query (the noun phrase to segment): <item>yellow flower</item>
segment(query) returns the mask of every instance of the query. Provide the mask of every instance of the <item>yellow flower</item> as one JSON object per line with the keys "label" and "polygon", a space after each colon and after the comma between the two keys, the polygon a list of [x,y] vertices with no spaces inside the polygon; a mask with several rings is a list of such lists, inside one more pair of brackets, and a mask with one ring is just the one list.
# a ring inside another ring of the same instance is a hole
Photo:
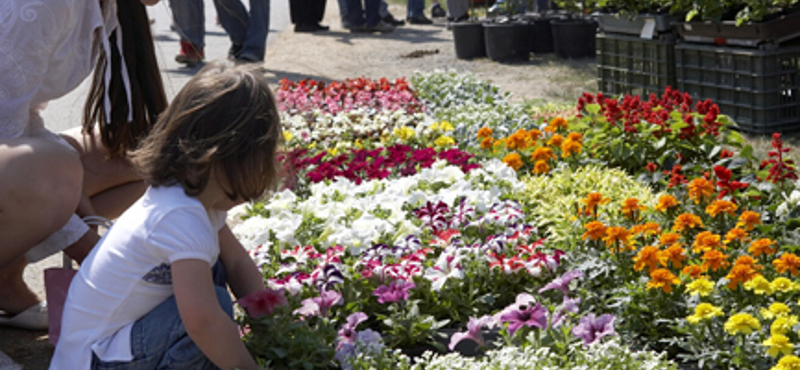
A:
{"label": "yellow flower", "polygon": [[697,324],[701,321],[705,320],[709,320],[714,317],[723,315],[722,309],[714,306],[708,303],[700,303],[695,309],[695,313],[692,315],[686,317],[687,321],[692,324]]}
{"label": "yellow flower", "polygon": [[537,174],[545,174],[549,173],[550,169],[550,168],[546,161],[542,160],[540,160],[536,162],[532,171],[532,173]]}
{"label": "yellow flower", "polygon": [[658,247],[650,246],[646,246],[641,249],[637,255],[632,258],[635,263],[633,268],[637,271],[641,271],[644,267],[648,267],[648,272],[651,273],[657,268],[660,263],[662,259],[660,251]]}
{"label": "yellow flower", "polygon": [[555,134],[548,140],[547,145],[553,147],[560,147],[564,139],[562,135],[558,134]]}
{"label": "yellow flower", "polygon": [[737,206],[736,204],[727,200],[716,200],[706,207],[706,213],[712,217],[716,217],[719,213],[726,213],[734,217]]}
{"label": "yellow flower", "polygon": [[714,291],[714,283],[710,281],[706,278],[699,278],[691,282],[686,285],[687,290],[686,293],[691,295],[696,294],[703,296],[707,296]]}
{"label": "yellow flower", "polygon": [[672,231],[677,232],[681,232],[688,229],[695,228],[703,228],[704,226],[701,219],[697,216],[693,214],[689,213],[684,213],[678,216],[677,216],[672,227]]}
{"label": "yellow flower", "polygon": [[645,206],[639,204],[639,200],[635,198],[626,198],[622,203],[622,213],[628,218],[632,218],[640,212],[646,210]]}
{"label": "yellow flower", "polygon": [[800,358],[794,355],[789,354],[781,358],[775,366],[769,370],[800,370]]}
{"label": "yellow flower", "polygon": [[477,137],[478,139],[487,138],[491,138],[493,135],[493,129],[492,129],[488,127],[483,127],[478,130]]}
{"label": "yellow flower", "polygon": [[776,269],[778,273],[790,272],[792,276],[797,276],[799,271],[798,270],[800,267],[800,257],[792,253],[784,253],[777,259],[773,260],[773,265]]}
{"label": "yellow flower", "polygon": [[773,322],[770,327],[770,333],[773,335],[779,334],[784,335],[790,331],[798,322],[798,317],[795,315],[784,315],[776,318]]}
{"label": "yellow flower", "polygon": [[744,288],[749,291],[752,290],[755,294],[760,295],[770,295],[773,293],[773,289],[770,283],[767,279],[760,275],[759,275],[744,284]]}
{"label": "yellow flower", "polygon": [[523,166],[523,163],[521,157],[516,153],[510,153],[504,157],[502,161],[508,166],[512,168],[516,171],[517,170]]}
{"label": "yellow flower", "polygon": [[667,269],[656,269],[650,273],[651,280],[648,281],[646,285],[646,289],[656,288],[661,288],[664,293],[670,293],[672,290],[672,285],[676,285],[680,283],[679,279]]}
{"label": "yellow flower", "polygon": [[455,130],[454,129],[454,127],[447,121],[442,121],[440,125],[440,129],[443,131],[447,132]]}
{"label": "yellow flower", "polygon": [[786,304],[780,302],[776,302],[771,304],[768,309],[761,309],[760,312],[763,318],[768,320],[772,320],[774,318],[790,314],[791,310]]}
{"label": "yellow flower", "polygon": [[531,160],[535,162],[538,161],[548,161],[551,159],[555,159],[556,155],[554,154],[552,149],[547,147],[540,147],[535,149],[531,156]]}
{"label": "yellow flower", "polygon": [[775,279],[770,283],[771,289],[775,292],[782,292],[786,293],[791,292],[797,290],[797,284],[794,283],[789,279],[785,277],[779,277]]}
{"label": "yellow flower", "polygon": [[739,221],[736,225],[736,227],[740,227],[744,226],[746,231],[751,231],[756,224],[761,224],[760,214],[752,211],[745,211],[739,216]]}
{"label": "yellow flower", "polygon": [[779,354],[788,355],[792,353],[793,349],[793,345],[785,335],[777,334],[773,335],[762,343],[763,346],[770,347],[767,351],[768,354],[773,357],[777,357]]}
{"label": "yellow flower", "polygon": [[738,241],[742,243],[746,243],[748,239],[748,233],[744,229],[738,228],[733,228],[726,233],[724,240],[724,244],[728,244],[734,241]]}
{"label": "yellow flower", "polygon": [[659,198],[658,203],[655,207],[656,210],[663,212],[678,205],[678,202],[674,196],[670,195],[663,195]]}
{"label": "yellow flower", "polygon": [[697,178],[688,183],[688,195],[695,203],[699,203],[703,198],[710,198],[713,194],[715,190],[714,184],[708,180],[704,178]]}
{"label": "yellow flower", "polygon": [[293,139],[294,135],[289,131],[283,131],[283,137],[285,142],[287,143],[291,141]]}
{"label": "yellow flower", "polygon": [[[317,145],[316,142],[311,142],[307,147],[311,149],[316,148]],[[361,146],[359,141],[356,141],[356,144],[359,148],[360,150]]]}
{"label": "yellow flower", "polygon": [[[359,149],[363,149],[363,146],[360,139],[357,139],[354,144]],[[313,144],[308,147],[315,147],[316,145],[315,143],[311,143]]]}
{"label": "yellow flower", "polygon": [[434,144],[440,147],[446,147],[455,145],[455,140],[451,137],[443,135],[439,137],[439,138],[435,140]]}
{"label": "yellow flower", "polygon": [[395,128],[393,132],[396,135],[401,139],[405,141],[409,140],[415,136],[415,130],[407,126],[404,126],[400,128]]}
{"label": "yellow flower", "polygon": [[761,325],[759,321],[751,315],[747,313],[739,313],[730,317],[724,325],[724,329],[728,334],[733,335],[741,333],[747,335],[751,333],[755,330],[761,330]]}
{"label": "yellow flower", "polygon": [[764,238],[753,241],[747,251],[754,255],[753,256],[757,257],[762,254],[771,255],[778,251],[774,248],[771,247],[776,243],[770,239],[766,238]]}

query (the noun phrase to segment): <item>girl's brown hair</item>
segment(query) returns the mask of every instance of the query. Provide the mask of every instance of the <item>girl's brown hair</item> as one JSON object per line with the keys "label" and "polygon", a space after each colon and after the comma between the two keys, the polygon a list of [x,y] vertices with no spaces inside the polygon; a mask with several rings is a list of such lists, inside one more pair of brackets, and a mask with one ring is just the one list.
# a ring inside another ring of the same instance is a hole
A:
{"label": "girl's brown hair", "polygon": [[[102,52],[98,54],[91,87],[84,109],[83,120],[83,130],[87,133],[93,133],[94,126],[98,124],[102,141],[110,156],[117,158],[124,157],[126,151],[135,148],[139,140],[146,136],[160,113],[167,107],[167,100],[154,50],[154,45],[147,12],[140,0],[117,0],[117,9],[120,32],[114,31],[109,38],[110,56]],[[111,70],[111,78],[108,90],[111,106],[110,117],[107,117],[104,105],[104,97],[106,93],[105,78],[106,68]],[[122,78],[122,62],[124,58],[130,83],[131,107],[128,107],[128,98]],[[122,50],[117,49],[117,39],[122,33]],[[133,120],[128,120],[130,111]]]}
{"label": "girl's brown hair", "polygon": [[213,61],[203,68],[185,85],[159,119],[152,131],[142,142],[141,146],[128,155],[147,183],[156,186],[180,184],[188,195],[196,196],[204,190],[213,170],[224,176],[228,186],[226,193],[229,199],[256,200],[275,187],[278,181],[278,168],[276,151],[283,141],[279,115],[273,94],[264,76],[246,65],[236,66],[226,61]]}

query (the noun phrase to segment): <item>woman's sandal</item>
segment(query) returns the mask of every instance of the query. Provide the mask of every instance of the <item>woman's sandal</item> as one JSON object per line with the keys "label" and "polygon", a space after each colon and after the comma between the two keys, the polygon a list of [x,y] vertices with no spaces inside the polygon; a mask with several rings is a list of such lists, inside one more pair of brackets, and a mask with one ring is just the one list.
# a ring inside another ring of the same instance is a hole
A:
{"label": "woman's sandal", "polygon": [[14,315],[10,315],[5,313],[0,313],[0,326],[12,327],[29,330],[44,330],[48,329],[48,310],[45,302],[40,302],[30,307],[24,311]]}

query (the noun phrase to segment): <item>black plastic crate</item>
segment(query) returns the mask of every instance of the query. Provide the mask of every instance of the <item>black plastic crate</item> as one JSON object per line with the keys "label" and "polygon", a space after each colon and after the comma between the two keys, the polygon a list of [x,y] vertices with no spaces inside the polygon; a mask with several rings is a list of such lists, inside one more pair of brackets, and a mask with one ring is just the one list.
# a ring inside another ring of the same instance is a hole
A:
{"label": "black plastic crate", "polygon": [[678,88],[689,93],[696,99],[710,99],[719,105],[721,112],[731,117],[742,131],[757,134],[770,134],[774,132],[793,132],[800,131],[800,47],[784,47],[773,50],[760,50],[744,48],[681,43],[675,47]]}
{"label": "black plastic crate", "polygon": [[607,95],[619,95],[623,94],[638,95],[646,98],[652,93],[660,95],[667,86],[676,86],[676,82],[674,41],[658,39],[649,40],[633,36],[610,34],[598,34],[596,40],[596,47],[598,82],[598,90]]}

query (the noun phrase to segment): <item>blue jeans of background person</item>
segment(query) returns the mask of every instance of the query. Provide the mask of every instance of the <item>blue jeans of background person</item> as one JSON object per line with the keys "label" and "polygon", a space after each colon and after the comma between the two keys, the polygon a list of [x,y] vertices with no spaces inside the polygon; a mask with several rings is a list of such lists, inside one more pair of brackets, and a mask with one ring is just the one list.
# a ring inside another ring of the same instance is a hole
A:
{"label": "blue jeans of background person", "polygon": [[379,23],[381,19],[379,14],[380,0],[363,0],[363,6],[362,4],[362,0],[347,0],[347,12],[350,25],[355,27],[364,25],[369,26],[373,26]]}
{"label": "blue jeans of background person", "polygon": [[169,2],[173,17],[173,21],[182,40],[190,42],[197,48],[204,48],[205,23],[204,12],[204,5],[203,0],[170,0]]}
{"label": "blue jeans of background person", "polygon": [[[162,303],[147,314],[135,322],[131,330],[131,348],[133,360],[129,362],[103,362],[93,355],[92,370],[129,370],[156,369],[215,370],[220,368],[212,364],[187,334],[179,314],[174,296]],[[229,316],[233,318],[233,306],[230,295],[225,287],[225,274],[221,264],[216,263],[213,273],[216,293],[218,301],[223,309]]]}
{"label": "blue jeans of background person", "polygon": [[424,17],[425,0],[407,0],[407,18],[413,18]]}
{"label": "blue jeans of background person", "polygon": [[266,49],[266,43],[270,21],[270,0],[249,0],[250,8],[249,13],[240,0],[213,0],[220,23],[228,34],[233,45],[232,50],[236,57],[250,61],[263,61]]}

